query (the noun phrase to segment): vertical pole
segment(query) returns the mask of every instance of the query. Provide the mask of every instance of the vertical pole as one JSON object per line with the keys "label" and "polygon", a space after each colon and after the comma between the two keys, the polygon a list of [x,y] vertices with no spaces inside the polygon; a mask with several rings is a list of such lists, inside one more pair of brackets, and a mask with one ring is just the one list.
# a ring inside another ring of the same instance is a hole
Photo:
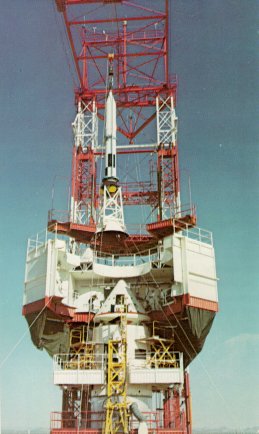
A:
{"label": "vertical pole", "polygon": [[88,88],[88,82],[87,65],[86,55],[87,51],[86,42],[84,39],[83,46],[83,54],[84,58],[83,63],[83,84],[84,88]]}
{"label": "vertical pole", "polygon": [[157,176],[158,194],[158,221],[164,220],[163,219],[163,215],[162,208],[163,210],[162,203],[162,193],[161,189],[162,179],[161,166],[161,162],[160,155],[158,156],[157,165]]}
{"label": "vertical pole", "polygon": [[181,217],[181,212],[180,191],[180,182],[179,167],[178,152],[178,148],[177,144],[173,147],[172,152],[172,168],[173,174],[172,172],[173,182],[175,209],[175,214],[176,212],[178,218]]}
{"label": "vertical pole", "polygon": [[171,389],[169,389],[165,391],[165,396],[163,406],[164,425],[164,428],[169,428],[170,426],[170,421],[169,404],[169,390]]}
{"label": "vertical pole", "polygon": [[192,434],[192,415],[191,402],[190,383],[189,376],[189,372],[186,371],[185,374],[184,390],[185,394],[186,410],[186,420],[187,430],[187,434]]}
{"label": "vertical pole", "polygon": [[178,388],[174,388],[173,391],[173,403],[174,421],[176,431],[181,429],[181,425],[180,408],[180,396]]}
{"label": "vertical pole", "polygon": [[127,75],[127,38],[127,21],[124,21],[123,24],[123,86],[126,87]]}
{"label": "vertical pole", "polygon": [[79,428],[87,428],[89,425],[89,421],[90,403],[89,397],[90,393],[90,388],[89,386],[87,390],[83,389],[81,393],[81,427]]}
{"label": "vertical pole", "polygon": [[90,156],[90,169],[91,181],[90,185],[91,191],[91,203],[90,220],[90,224],[94,223],[96,219],[96,210],[97,206],[96,191],[96,165],[94,155],[94,153],[91,148],[91,150],[89,150]]}
{"label": "vertical pole", "polygon": [[169,64],[168,60],[169,44],[169,2],[170,1],[166,0],[166,9],[165,28],[165,35],[164,54],[165,73],[165,78],[167,86],[169,86]]}
{"label": "vertical pole", "polygon": [[72,163],[72,170],[71,189],[71,194],[70,217],[70,221],[75,222],[75,211],[77,200],[77,189],[76,185],[77,169],[77,148],[75,143],[73,148]]}

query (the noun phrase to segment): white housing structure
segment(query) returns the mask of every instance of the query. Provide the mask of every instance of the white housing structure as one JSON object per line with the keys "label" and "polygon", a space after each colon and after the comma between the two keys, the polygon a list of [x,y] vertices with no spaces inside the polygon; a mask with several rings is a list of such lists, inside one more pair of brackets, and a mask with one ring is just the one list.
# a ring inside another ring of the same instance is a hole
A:
{"label": "white housing structure", "polygon": [[[52,239],[40,240],[30,240],[28,247],[24,299],[24,306],[32,306],[41,300],[49,302],[49,314],[42,323],[42,333],[38,338],[39,342],[45,341],[45,348],[51,353],[53,346],[53,337],[59,333],[53,333],[51,346],[46,336],[47,322],[56,321],[51,314],[54,300],[56,312],[58,306],[62,306],[60,314],[75,316],[94,317],[94,326],[85,327],[79,338],[75,333],[67,344],[68,353],[53,351],[54,375],[54,383],[63,387],[75,386],[90,387],[91,412],[103,412],[107,398],[109,350],[110,342],[117,342],[118,346],[112,357],[120,368],[116,380],[122,375],[122,366],[125,361],[125,378],[127,385],[127,406],[134,402],[142,415],[157,411],[157,398],[162,406],[167,388],[178,386],[180,390],[184,382],[184,369],[186,356],[183,349],[179,352],[179,342],[176,348],[174,330],[178,328],[173,311],[179,300],[185,300],[189,306],[210,307],[217,304],[217,282],[211,233],[194,228],[187,233],[180,233],[167,237],[154,248],[137,255],[120,256],[104,254],[88,248],[81,251],[73,249],[65,241],[54,235]],[[103,422],[93,422],[94,426],[100,427]],[[126,344],[123,349],[123,334]]]}
{"label": "white housing structure", "polygon": [[[156,302],[162,306],[166,304],[166,298],[187,295],[201,300],[218,303],[217,284],[214,250],[210,233],[196,228],[189,231],[186,235],[178,234],[165,238],[161,244],[140,254],[135,254],[122,256],[103,254],[88,248],[84,251],[71,253],[71,247],[67,245],[66,241],[54,236],[52,239],[40,240],[42,239],[29,240],[27,254],[24,300],[24,306],[46,297],[57,297],[61,299],[63,304],[75,309],[75,312],[92,312],[91,299],[95,298],[95,314],[105,299],[105,289],[108,283],[113,288],[119,280],[137,278],[145,275],[149,282],[153,279],[159,282],[162,276],[165,276],[165,282],[158,292],[152,293],[140,286],[137,290],[146,304],[154,305]],[[136,283],[131,281],[131,285],[135,288]],[[174,277],[173,282],[171,278],[172,272]]]}

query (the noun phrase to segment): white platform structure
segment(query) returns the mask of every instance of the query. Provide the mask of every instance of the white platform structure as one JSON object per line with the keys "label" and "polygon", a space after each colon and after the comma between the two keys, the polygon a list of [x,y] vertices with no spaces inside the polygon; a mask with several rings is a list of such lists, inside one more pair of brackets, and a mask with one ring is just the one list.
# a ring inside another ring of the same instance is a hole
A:
{"label": "white platform structure", "polygon": [[[88,249],[80,253],[71,253],[71,246],[57,236],[50,239],[37,238],[29,240],[27,253],[24,300],[24,306],[46,297],[60,297],[64,305],[75,308],[77,312],[86,312],[97,309],[104,301],[104,292],[107,282],[115,284],[118,280],[136,278],[143,276],[149,278],[152,273],[158,280],[164,275],[171,275],[161,289],[159,295],[152,295],[142,288],[138,288],[145,301],[152,304],[157,297],[162,306],[165,302],[167,296],[180,296],[186,294],[204,300],[218,303],[217,286],[217,281],[214,250],[211,235],[208,231],[189,230],[187,235],[178,234],[165,238],[162,244],[155,249],[150,249],[139,255],[134,254],[125,256],[108,255]],[[95,307],[90,303],[94,296]],[[89,292],[89,281],[93,287]],[[174,276],[173,284],[171,278],[172,271]]]}
{"label": "white platform structure", "polygon": [[[171,339],[164,338],[156,328],[156,324],[152,312],[162,312],[177,305],[177,300],[187,296],[199,303],[217,303],[217,282],[213,244],[211,234],[196,228],[185,233],[179,233],[165,238],[157,247],[138,254],[131,254],[118,257],[88,248],[77,250],[57,235],[51,238],[29,240],[27,254],[24,301],[24,305],[29,306],[42,299],[56,300],[75,315],[94,315],[94,325],[90,327],[88,342],[92,344],[87,359],[85,353],[56,353],[53,358],[54,376],[54,384],[64,387],[80,385],[84,387],[91,387],[91,411],[100,411],[103,407],[107,391],[108,347],[109,341],[121,341],[121,317],[126,321],[126,336],[127,341],[126,356],[127,399],[136,403],[138,410],[144,414],[154,408],[153,398],[154,392],[159,390],[161,398],[169,386],[183,388],[184,378],[184,366],[183,353],[174,350],[174,335],[172,326]],[[153,322],[153,329],[149,326]]]}

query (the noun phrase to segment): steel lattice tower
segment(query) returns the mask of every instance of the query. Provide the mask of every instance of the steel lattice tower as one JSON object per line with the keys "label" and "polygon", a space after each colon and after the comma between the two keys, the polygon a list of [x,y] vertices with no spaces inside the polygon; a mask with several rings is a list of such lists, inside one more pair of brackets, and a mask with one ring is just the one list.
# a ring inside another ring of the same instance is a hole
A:
{"label": "steel lattice tower", "polygon": [[46,237],[28,241],[23,312],[29,325],[32,340],[37,348],[45,348],[54,360],[54,383],[62,388],[62,411],[52,413],[51,434],[147,434],[191,434],[192,428],[188,365],[202,349],[218,309],[217,282],[212,234],[197,227],[195,207],[181,195],[177,135],[178,121],[176,113],[177,91],[177,77],[171,73],[170,42],[171,13],[169,0],[55,0],[57,10],[65,27],[78,80],[75,96],[76,115],[73,125],[74,140],[72,155],[71,196],[69,209],[61,213],[53,208],[49,211]]}

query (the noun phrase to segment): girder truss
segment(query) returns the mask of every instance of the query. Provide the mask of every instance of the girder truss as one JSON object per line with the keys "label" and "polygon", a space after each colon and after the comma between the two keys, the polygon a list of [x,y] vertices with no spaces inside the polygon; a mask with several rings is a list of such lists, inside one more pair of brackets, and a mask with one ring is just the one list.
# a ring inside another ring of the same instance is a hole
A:
{"label": "girder truss", "polygon": [[99,230],[104,230],[109,223],[114,223],[118,224],[123,231],[125,228],[124,221],[124,217],[121,188],[119,187],[115,193],[110,193],[108,186],[104,186],[103,193],[102,207],[99,214],[100,216],[98,227]]}
{"label": "girder truss", "polygon": [[[117,1],[56,0],[57,7],[63,16],[78,78],[79,86],[76,94],[78,99],[88,101],[95,98],[99,118],[104,119],[102,111],[105,105],[106,87],[107,57],[111,52],[114,56],[114,87],[113,91],[119,111],[118,122],[118,130],[132,142],[138,135],[155,117],[156,96],[160,94],[166,95],[176,93],[176,77],[170,74],[168,54],[169,40],[169,0],[162,0],[159,4],[159,10],[157,10],[157,2],[151,2],[149,6],[144,6],[141,2]],[[149,111],[144,109],[149,107],[154,109]]]}
{"label": "girder truss", "polygon": [[98,125],[97,110],[95,100],[86,101],[80,100],[78,103],[78,109],[77,114],[75,120],[72,125],[74,134],[74,141],[76,148],[82,148],[83,151],[86,151],[90,146],[93,150],[97,147],[98,143]]}
{"label": "girder truss", "polygon": [[90,146],[86,148],[78,147],[74,146],[72,165],[72,184],[71,199],[70,220],[75,223],[84,224],[88,224],[96,220],[97,197],[96,186],[96,163],[94,153],[92,147]]}
{"label": "girder truss", "polygon": [[156,99],[157,128],[157,142],[159,146],[169,147],[176,146],[177,142],[177,125],[178,119],[176,115],[174,104],[173,96],[170,95],[165,98],[159,95]]}
{"label": "girder truss", "polygon": [[67,387],[63,388],[62,401],[62,427],[65,429],[74,429],[76,425],[83,428],[87,425],[87,421],[84,416],[89,408],[89,392],[84,389],[72,386]]}
{"label": "girder truss", "polygon": [[126,315],[121,315],[120,330],[121,338],[117,340],[109,340],[108,345],[108,364],[107,368],[108,372],[107,391],[106,413],[105,422],[103,429],[103,434],[116,434],[117,432],[124,433],[128,433],[129,416],[127,406],[127,381],[126,377],[127,357],[126,359],[127,352],[126,333],[127,319]]}
{"label": "girder truss", "polygon": [[[118,173],[120,189],[124,206],[145,206],[145,220],[147,224],[192,215],[192,205],[185,207],[185,215],[181,211],[177,135],[177,117],[175,112],[177,80],[170,72],[169,49],[169,40],[170,0],[150,1],[137,0],[133,2],[126,0],[56,0],[57,9],[62,14],[78,78],[78,87],[75,92],[76,102],[78,108],[76,118],[73,125],[75,142],[73,155],[70,221],[67,226],[71,234],[70,224],[79,225],[82,232],[84,224],[89,234],[84,237],[88,242],[97,225],[101,198],[100,187],[97,183],[97,169],[101,169],[101,163],[104,151],[102,133],[98,131],[98,119],[104,121],[105,115],[104,110],[107,93],[107,72],[109,55],[113,54],[113,92],[117,109],[117,156],[127,161],[130,168],[139,164],[139,172],[130,183],[128,177]],[[149,155],[151,164],[140,165],[141,155]],[[146,133],[151,139],[149,145],[143,137]],[[156,236],[159,236],[160,227],[156,227]],[[99,183],[103,176],[100,172]],[[118,210],[114,205],[113,210]]]}
{"label": "girder truss", "polygon": [[176,359],[176,357],[173,351],[174,341],[166,341],[162,339],[158,339],[156,343],[151,344],[151,350],[152,356],[150,360],[150,363],[151,367],[159,368],[163,368],[167,367],[172,368],[176,368],[178,367],[178,363]]}
{"label": "girder truss", "polygon": [[158,170],[159,214],[159,218],[162,220],[181,216],[180,192],[179,177],[178,157],[177,144],[177,119],[175,111],[173,96],[171,95],[165,98],[158,96],[156,100],[157,116],[157,131],[158,155]]}

